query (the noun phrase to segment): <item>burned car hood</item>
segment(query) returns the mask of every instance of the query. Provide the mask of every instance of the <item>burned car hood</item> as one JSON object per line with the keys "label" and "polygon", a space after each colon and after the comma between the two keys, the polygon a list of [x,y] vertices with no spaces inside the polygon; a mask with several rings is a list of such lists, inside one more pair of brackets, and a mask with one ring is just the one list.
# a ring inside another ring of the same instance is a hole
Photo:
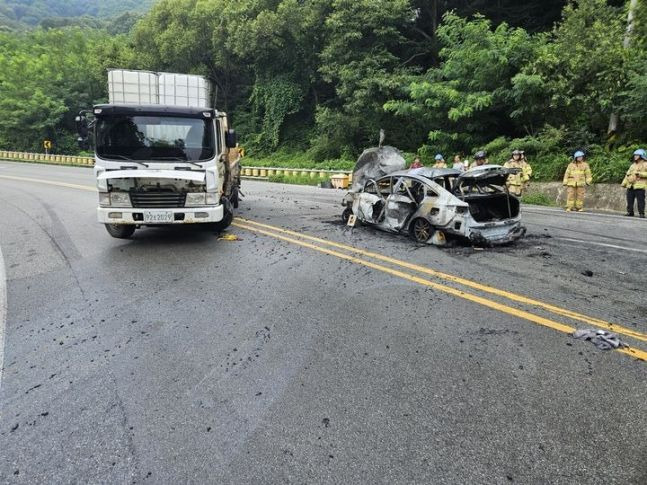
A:
{"label": "burned car hood", "polygon": [[370,148],[364,151],[357,160],[353,173],[353,183],[351,191],[356,192],[363,188],[367,181],[373,179],[377,179],[389,174],[402,170],[406,167],[406,162],[399,150],[390,146]]}
{"label": "burned car hood", "polygon": [[520,168],[507,168],[497,165],[484,165],[482,166],[473,168],[460,174],[457,178],[457,183],[471,182],[481,184],[481,183],[501,186],[505,185],[508,176],[519,172]]}
{"label": "burned car hood", "polygon": [[189,180],[194,182],[203,183],[205,182],[205,171],[189,170],[156,170],[152,169],[140,170],[127,169],[129,170],[115,170],[105,171],[98,175],[97,179],[100,181],[115,179],[134,178],[176,179]]}

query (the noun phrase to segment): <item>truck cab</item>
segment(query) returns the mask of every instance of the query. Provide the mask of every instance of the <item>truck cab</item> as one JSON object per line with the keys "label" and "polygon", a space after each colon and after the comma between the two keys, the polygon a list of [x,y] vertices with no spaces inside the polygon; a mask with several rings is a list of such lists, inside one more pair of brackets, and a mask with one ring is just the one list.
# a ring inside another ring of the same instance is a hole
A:
{"label": "truck cab", "polygon": [[240,183],[239,157],[235,149],[235,134],[229,128],[226,114],[207,107],[152,104],[112,103],[94,106],[90,113],[82,114],[77,118],[81,140],[89,135],[89,127],[94,131],[95,165],[94,169],[99,197],[97,212],[99,222],[104,224],[109,234],[117,238],[129,238],[138,227],[149,225],[184,224],[211,224],[215,230],[220,231],[229,226],[233,218],[233,208],[238,205],[238,191]]}

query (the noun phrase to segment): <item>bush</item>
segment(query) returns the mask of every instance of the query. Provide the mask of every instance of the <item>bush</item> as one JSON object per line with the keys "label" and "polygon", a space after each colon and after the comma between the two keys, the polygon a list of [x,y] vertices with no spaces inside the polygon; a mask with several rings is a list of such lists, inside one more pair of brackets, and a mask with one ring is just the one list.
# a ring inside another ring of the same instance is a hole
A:
{"label": "bush", "polygon": [[353,170],[355,162],[350,160],[338,159],[327,160],[320,162],[316,162],[311,159],[306,152],[295,152],[279,150],[273,154],[266,157],[257,158],[248,156],[244,158],[242,162],[243,166],[286,168],[314,169],[327,170]]}
{"label": "bush", "polygon": [[330,181],[329,177],[322,178],[316,177],[317,178],[312,178],[308,176],[300,175],[296,176],[288,175],[273,175],[268,177],[268,181],[276,183],[292,184],[297,185],[303,185],[318,186],[321,182]]}

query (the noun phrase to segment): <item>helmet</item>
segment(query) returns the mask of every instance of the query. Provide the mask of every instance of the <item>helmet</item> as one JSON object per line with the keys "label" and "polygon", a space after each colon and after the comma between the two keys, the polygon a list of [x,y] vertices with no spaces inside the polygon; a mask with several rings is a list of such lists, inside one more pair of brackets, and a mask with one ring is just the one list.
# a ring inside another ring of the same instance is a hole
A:
{"label": "helmet", "polygon": [[438,154],[435,156],[435,160],[438,161],[444,160],[444,158],[442,154]]}
{"label": "helmet", "polygon": [[585,153],[582,151],[579,150],[575,152],[573,156],[573,159],[576,159],[580,157],[585,157]]}
{"label": "helmet", "polygon": [[487,158],[487,153],[484,151],[479,151],[475,153],[474,158],[475,159],[483,159]]}
{"label": "helmet", "polygon": [[518,150],[513,150],[512,153],[513,156],[518,155],[522,155],[523,153],[522,151]]}
{"label": "helmet", "polygon": [[647,160],[647,151],[643,149],[637,149],[633,154],[634,156],[638,156],[642,158],[643,160]]}

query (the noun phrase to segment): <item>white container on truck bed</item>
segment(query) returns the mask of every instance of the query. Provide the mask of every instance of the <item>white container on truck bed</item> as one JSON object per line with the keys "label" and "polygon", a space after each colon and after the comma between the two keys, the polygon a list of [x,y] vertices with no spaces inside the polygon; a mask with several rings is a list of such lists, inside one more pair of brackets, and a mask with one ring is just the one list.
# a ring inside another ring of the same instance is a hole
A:
{"label": "white container on truck bed", "polygon": [[108,70],[108,91],[110,104],[159,104],[159,87],[158,74],[153,72],[145,71],[133,71],[116,69]]}
{"label": "white container on truck bed", "polygon": [[208,108],[210,96],[208,82],[203,76],[169,73],[159,73],[158,79],[159,83],[159,104],[166,105]]}
{"label": "white container on truck bed", "polygon": [[161,73],[146,71],[137,71],[118,69],[110,69],[108,73],[109,104],[159,105],[208,108],[210,103],[210,83],[203,76],[171,73]]}

